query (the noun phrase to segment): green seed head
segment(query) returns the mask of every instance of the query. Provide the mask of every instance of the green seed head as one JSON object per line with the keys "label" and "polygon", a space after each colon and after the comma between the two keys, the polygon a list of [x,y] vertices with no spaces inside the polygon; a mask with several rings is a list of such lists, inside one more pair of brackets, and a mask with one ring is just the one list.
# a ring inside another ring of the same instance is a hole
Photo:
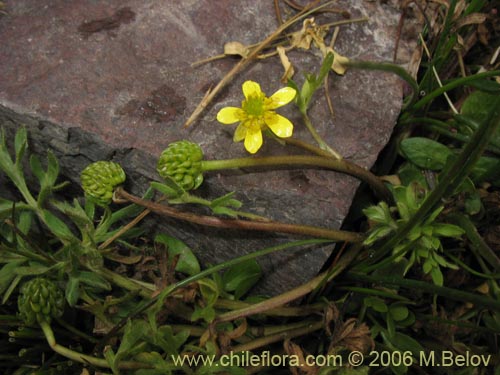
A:
{"label": "green seed head", "polygon": [[107,205],[111,203],[114,189],[125,181],[126,177],[125,173],[119,164],[108,161],[98,161],[87,166],[81,173],[81,181],[82,187],[87,197],[93,200],[98,204],[103,205]]}
{"label": "green seed head", "polygon": [[45,322],[50,323],[52,318],[56,318],[62,315],[64,308],[64,296],[61,290],[51,281],[47,279],[38,277],[27,282],[21,287],[18,299],[18,307],[21,318],[29,325],[32,325],[36,322],[40,323]]}
{"label": "green seed head", "polygon": [[161,177],[165,179],[172,179],[186,191],[192,190],[198,188],[203,181],[202,167],[203,153],[199,145],[184,140],[172,143],[162,152],[157,165],[157,170]]}

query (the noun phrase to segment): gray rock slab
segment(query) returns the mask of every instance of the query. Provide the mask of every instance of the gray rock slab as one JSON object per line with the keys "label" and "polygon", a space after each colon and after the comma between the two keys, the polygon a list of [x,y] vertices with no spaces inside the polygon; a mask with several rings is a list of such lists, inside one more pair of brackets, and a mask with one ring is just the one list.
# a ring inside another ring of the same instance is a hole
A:
{"label": "gray rock slab", "polygon": [[[23,123],[29,129],[32,148],[40,154],[50,147],[60,158],[63,174],[76,183],[81,170],[90,162],[103,159],[119,161],[128,173],[127,189],[140,193],[151,179],[158,179],[155,170],[156,158],[169,143],[181,139],[188,139],[200,144],[208,160],[247,156],[242,143],[232,143],[233,127],[220,125],[215,119],[216,111],[225,106],[238,106],[242,101],[241,84],[248,79],[258,81],[269,96],[283,85],[278,81],[283,71],[277,57],[255,63],[237,77],[217,98],[198,122],[186,129],[182,126],[210,86],[215,85],[238,60],[232,57],[192,68],[191,62],[221,53],[224,43],[235,40],[249,45],[263,39],[278,26],[272,1],[228,0],[139,1],[135,0],[18,0],[6,2],[8,14],[0,18],[0,121],[10,134]],[[211,198],[234,190],[246,210],[287,222],[339,228],[348,210],[359,182],[353,178],[332,172],[308,169],[232,171],[208,174],[198,194]],[[345,76],[330,78],[330,90],[336,116],[330,116],[323,94],[319,93],[315,98],[310,113],[321,135],[346,158],[369,169],[388,140],[400,110],[402,98],[402,83],[394,76],[380,72],[348,71]],[[392,60],[400,12],[386,3],[356,0],[339,2],[334,5],[349,12],[352,18],[368,16],[370,21],[342,26],[336,46],[338,52],[351,58],[380,61]],[[161,229],[186,241],[204,264],[212,264],[297,237],[204,228],[162,218],[157,220]],[[259,260],[265,271],[259,291],[273,294],[304,282],[318,272],[331,252],[331,247],[321,247],[313,250],[282,253]],[[295,79],[301,83],[304,73],[317,71],[321,58],[316,52],[293,52],[289,55],[297,71]],[[312,141],[294,108],[288,105],[280,112],[294,121],[296,137]],[[267,139],[259,156],[296,153]],[[343,15],[327,13],[317,19],[322,23],[343,19]],[[410,45],[403,40],[399,49],[409,56]]]}

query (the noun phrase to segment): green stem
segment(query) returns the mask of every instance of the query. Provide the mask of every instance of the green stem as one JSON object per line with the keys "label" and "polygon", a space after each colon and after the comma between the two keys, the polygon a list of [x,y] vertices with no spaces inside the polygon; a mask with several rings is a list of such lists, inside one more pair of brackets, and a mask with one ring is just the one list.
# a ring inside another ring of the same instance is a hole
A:
{"label": "green stem", "polygon": [[[91,356],[77,352],[65,347],[58,344],[55,339],[54,334],[50,326],[47,322],[43,322],[39,324],[42,329],[48,343],[52,350],[61,355],[76,362],[80,363],[89,364],[98,367],[107,368],[111,368],[105,359],[104,359]],[[136,362],[124,361],[119,363],[119,368],[126,369],[137,369],[154,368],[147,364]]]}
{"label": "green stem", "polygon": [[271,167],[306,166],[323,168],[347,174],[357,178],[367,183],[381,199],[390,202],[392,201],[392,195],[381,179],[376,176],[366,169],[345,160],[339,160],[319,156],[301,155],[287,155],[283,156],[255,157],[240,158],[221,160],[210,160],[202,162],[202,170],[207,171],[253,167]]}
{"label": "green stem", "polygon": [[371,261],[372,264],[382,258],[396,246],[411,230],[422,222],[430,212],[431,212],[440,204],[442,199],[452,194],[468,175],[482,154],[492,135],[495,130],[500,124],[500,96],[497,97],[488,116],[471,137],[471,141],[466,145],[453,164],[442,172],[439,177],[439,182],[433,191],[428,195],[423,203],[416,213],[403,225],[397,230],[395,234],[376,251],[376,255]]}
{"label": "green stem", "polygon": [[470,302],[476,305],[496,310],[500,310],[500,301],[480,295],[451,288],[440,286],[422,281],[407,279],[396,277],[388,277],[372,276],[360,273],[347,272],[345,277],[350,280],[360,282],[365,282],[376,283],[391,286],[396,286],[408,288],[434,294],[461,302]]}
{"label": "green stem", "polygon": [[254,221],[234,219],[222,219],[217,217],[195,214],[190,212],[180,211],[169,206],[142,199],[127,192],[120,187],[115,190],[115,197],[125,199],[131,202],[144,207],[158,214],[190,222],[201,225],[221,228],[243,230],[249,230],[295,234],[322,238],[336,241],[355,242],[361,242],[365,237],[359,233],[343,231],[306,225],[291,224],[271,221]]}
{"label": "green stem", "polygon": [[458,213],[454,213],[447,216],[447,217],[452,223],[456,224],[466,231],[465,233],[470,242],[471,247],[475,254],[481,256],[498,272],[500,269],[500,260],[493,250],[490,248],[479,234],[475,226],[468,217],[462,214]]}
{"label": "green stem", "polygon": [[375,62],[365,61],[350,61],[344,64],[348,67],[360,69],[376,70],[388,72],[393,73],[397,75],[401,78],[408,83],[412,90],[412,92],[406,100],[406,102],[403,106],[403,110],[409,107],[415,103],[419,90],[419,86],[413,77],[403,68],[397,65],[390,63]]}
{"label": "green stem", "polygon": [[328,145],[319,134],[314,126],[311,121],[310,118],[306,112],[302,112],[303,121],[314,139],[318,144],[322,150],[324,150],[330,154],[330,155],[339,160],[341,160],[342,156]]}
{"label": "green stem", "polygon": [[116,285],[121,287],[130,291],[138,291],[139,295],[147,299],[151,298],[152,293],[156,290],[156,286],[133,280],[128,278],[111,271],[107,268],[103,268],[99,270],[99,274]]}
{"label": "green stem", "polygon": [[447,84],[433,91],[425,96],[421,99],[413,106],[412,110],[416,110],[423,107],[439,96],[446,92],[458,87],[466,85],[475,80],[485,78],[496,76],[500,76],[500,71],[496,70],[497,71],[492,71],[480,73],[462,78],[458,78]]}

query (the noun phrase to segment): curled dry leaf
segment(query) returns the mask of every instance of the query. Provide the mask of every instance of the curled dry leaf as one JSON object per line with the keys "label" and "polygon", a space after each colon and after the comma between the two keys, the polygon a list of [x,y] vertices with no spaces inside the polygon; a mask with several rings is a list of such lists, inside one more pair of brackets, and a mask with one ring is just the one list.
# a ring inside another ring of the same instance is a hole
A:
{"label": "curled dry leaf", "polygon": [[241,43],[237,41],[231,41],[233,42],[229,42],[225,43],[224,48],[224,54],[227,55],[238,55],[244,58],[248,57],[248,56],[250,52],[250,48]]}
{"label": "curled dry leaf", "polygon": [[289,339],[284,340],[284,349],[288,356],[297,360],[293,364],[291,360],[289,364],[290,372],[294,375],[306,374],[309,375],[317,375],[320,369],[316,366],[311,366],[306,363],[304,352],[300,346],[294,343]]}
{"label": "curled dry leaf", "polygon": [[336,326],[333,335],[329,351],[335,347],[340,346],[344,347],[350,351],[359,351],[363,353],[373,350],[374,344],[369,327],[365,323],[357,324],[357,319],[351,318],[342,324]]}
{"label": "curled dry leaf", "polygon": [[487,15],[482,13],[472,13],[458,20],[455,26],[457,30],[458,29],[464,26],[474,24],[480,24],[484,23],[487,17]]}
{"label": "curled dry leaf", "polygon": [[284,73],[281,78],[280,81],[285,84],[288,80],[292,78],[295,72],[294,69],[287,56],[285,48],[281,46],[278,46],[277,49],[278,54],[280,58],[281,64],[282,64],[284,69]]}
{"label": "curled dry leaf", "polygon": [[323,27],[319,26],[315,23],[314,18],[308,18],[303,22],[303,26],[301,30],[292,34],[291,41],[291,48],[295,48],[310,49],[313,42],[320,50],[324,57],[329,53],[334,54],[334,60],[332,66],[332,70],[339,75],[345,74],[346,69],[346,65],[349,61],[348,57],[343,56],[335,51],[332,47],[326,45],[324,40],[327,30]]}
{"label": "curled dry leaf", "polygon": [[219,341],[220,349],[222,353],[229,353],[231,348],[231,342],[243,336],[246,332],[248,327],[247,322],[244,318],[239,326],[231,331],[225,331],[219,332],[218,337]]}

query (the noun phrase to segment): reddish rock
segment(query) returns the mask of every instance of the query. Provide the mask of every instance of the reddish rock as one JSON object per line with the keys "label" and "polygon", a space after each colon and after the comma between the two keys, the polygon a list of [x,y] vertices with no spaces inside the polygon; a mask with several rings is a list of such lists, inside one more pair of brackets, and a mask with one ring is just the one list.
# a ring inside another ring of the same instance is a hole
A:
{"label": "reddish rock", "polygon": [[[154,2],[111,0],[105,2],[84,0],[17,0],[6,2],[8,14],[0,18],[1,49],[0,54],[0,119],[10,133],[21,123],[28,127],[34,149],[39,152],[50,146],[60,156],[63,172],[76,182],[80,171],[91,161],[109,159],[122,163],[128,174],[128,189],[138,192],[146,187],[148,179],[158,179],[154,170],[157,156],[172,140],[189,139],[200,144],[209,159],[246,156],[242,143],[232,143],[234,127],[217,124],[214,116],[221,107],[242,103],[241,83],[248,79],[259,82],[268,95],[283,85],[278,81],[283,71],[276,57],[253,64],[219,95],[197,123],[187,129],[182,126],[209,87],[217,83],[236,62],[236,58],[227,58],[193,68],[191,62],[221,53],[224,43],[235,40],[249,45],[262,40],[277,27],[272,1],[193,0]],[[199,194],[214,197],[235,190],[237,198],[245,202],[244,209],[282,221],[338,228],[346,215],[358,183],[355,179],[335,173],[315,170],[282,169],[277,171],[225,172],[208,174]],[[310,113],[321,135],[345,157],[369,168],[388,140],[401,106],[402,84],[395,76],[379,72],[349,71],[343,77],[330,78],[330,91],[335,109],[335,117],[330,116],[322,92],[316,95]],[[399,12],[387,4],[357,0],[340,2],[334,6],[346,10],[352,18],[369,15],[369,21],[342,26],[336,46],[339,53],[357,59],[387,61],[392,59],[399,18]],[[198,227],[161,219],[162,228],[187,241],[204,263],[215,263],[292,238],[267,234],[231,232]],[[273,293],[296,285],[310,278],[321,268],[331,248],[326,247],[304,252],[283,253],[260,260],[266,272],[261,290]],[[318,71],[321,59],[315,52],[293,52],[289,55],[296,68],[296,80],[302,83],[304,73]],[[295,136],[311,141],[295,109],[288,105],[282,112],[295,123]],[[295,153],[266,139],[260,155]],[[327,13],[318,17],[323,22],[344,19],[343,15]],[[399,47],[407,53],[409,48],[404,44]]]}

